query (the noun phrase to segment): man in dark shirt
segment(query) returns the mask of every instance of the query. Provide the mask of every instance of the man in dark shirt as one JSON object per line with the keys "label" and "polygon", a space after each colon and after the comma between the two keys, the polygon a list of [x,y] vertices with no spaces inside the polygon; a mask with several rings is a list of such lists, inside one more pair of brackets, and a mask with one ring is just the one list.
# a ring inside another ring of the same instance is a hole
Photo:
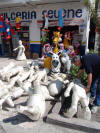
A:
{"label": "man in dark shirt", "polygon": [[94,104],[94,105],[91,110],[93,112],[91,113],[96,113],[97,111],[97,106],[100,106],[100,56],[99,56],[95,54],[86,54],[88,55],[79,56],[77,55],[72,58],[72,63],[75,65],[80,67],[79,74],[78,72],[78,76],[79,78],[85,68],[86,74],[87,72],[88,80],[87,87],[85,88],[86,92],[90,92],[89,91],[91,92],[91,96],[94,97],[95,97]]}

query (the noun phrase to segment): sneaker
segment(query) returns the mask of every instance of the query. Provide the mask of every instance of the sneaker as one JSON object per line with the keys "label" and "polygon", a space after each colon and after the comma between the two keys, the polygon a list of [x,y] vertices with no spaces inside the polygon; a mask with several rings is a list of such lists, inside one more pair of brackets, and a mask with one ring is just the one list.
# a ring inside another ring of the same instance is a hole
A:
{"label": "sneaker", "polygon": [[95,97],[90,97],[89,100],[89,104],[92,105],[93,105],[94,101],[95,101]]}
{"label": "sneaker", "polygon": [[97,112],[98,108],[97,106],[93,106],[91,109],[91,113],[93,113],[93,114]]}

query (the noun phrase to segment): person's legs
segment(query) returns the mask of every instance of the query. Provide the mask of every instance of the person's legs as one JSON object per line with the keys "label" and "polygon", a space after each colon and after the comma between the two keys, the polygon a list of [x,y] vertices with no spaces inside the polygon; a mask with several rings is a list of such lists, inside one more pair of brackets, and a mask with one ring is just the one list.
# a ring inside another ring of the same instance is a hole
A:
{"label": "person's legs", "polygon": [[96,97],[96,90],[97,86],[98,78],[94,78],[92,82],[91,89],[90,87],[91,97]]}
{"label": "person's legs", "polygon": [[96,97],[95,98],[94,105],[91,110],[92,113],[96,113],[98,109],[98,106],[100,106],[100,79],[99,77],[98,82],[96,92]]}
{"label": "person's legs", "polygon": [[97,87],[97,91],[96,93],[95,104],[96,106],[100,106],[100,77],[99,79]]}

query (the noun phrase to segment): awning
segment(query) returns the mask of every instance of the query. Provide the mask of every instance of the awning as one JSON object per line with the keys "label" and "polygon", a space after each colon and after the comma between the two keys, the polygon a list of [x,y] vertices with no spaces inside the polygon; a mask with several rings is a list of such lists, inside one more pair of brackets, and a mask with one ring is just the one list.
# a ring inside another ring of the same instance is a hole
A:
{"label": "awning", "polygon": [[[48,3],[46,4],[51,3],[55,3],[53,4],[58,3],[62,3],[60,2],[66,3],[67,1],[65,0],[1,0],[0,3],[0,8],[6,8],[16,6],[29,5],[33,6],[39,4],[45,4]],[[72,0],[67,0],[69,1],[68,2],[72,2]],[[80,0],[77,0],[77,2],[80,2]],[[73,0],[74,3],[76,0]]]}
{"label": "awning", "polygon": [[[21,21],[21,26],[29,26],[31,21]],[[15,21],[11,21],[13,22],[10,22],[12,26],[16,26],[16,22]]]}

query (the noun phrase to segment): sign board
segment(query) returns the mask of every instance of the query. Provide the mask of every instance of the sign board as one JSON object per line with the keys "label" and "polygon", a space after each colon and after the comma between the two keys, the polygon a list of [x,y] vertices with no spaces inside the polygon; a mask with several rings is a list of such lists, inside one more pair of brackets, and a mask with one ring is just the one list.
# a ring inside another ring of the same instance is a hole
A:
{"label": "sign board", "polygon": [[[12,8],[11,8],[9,12],[9,10],[7,11],[3,10],[5,11],[0,11],[0,14],[3,14],[4,15],[4,19],[7,18],[11,19],[9,20],[11,21],[15,21],[16,17],[21,17],[21,20],[24,21],[32,20],[40,18],[43,20],[44,18],[45,13],[47,12],[48,14],[49,21],[50,20],[58,19],[58,8],[57,10],[55,6],[55,10],[54,8],[53,10],[51,6],[49,10],[47,6],[47,9],[44,9],[44,8],[41,10],[40,11],[31,9],[26,9],[25,11],[25,8],[23,9],[20,8],[19,11],[17,8],[16,10]],[[64,11],[63,16],[64,19],[70,19],[79,18],[83,18],[83,10],[80,8],[72,9],[74,8],[63,8]]]}
{"label": "sign board", "polygon": [[[64,20],[64,26],[73,25],[82,25],[84,20],[82,19],[71,19],[69,20]],[[58,21],[59,20],[49,20],[49,27],[55,26],[59,26]],[[40,27],[44,26],[43,25],[43,20],[38,20],[37,22]]]}

